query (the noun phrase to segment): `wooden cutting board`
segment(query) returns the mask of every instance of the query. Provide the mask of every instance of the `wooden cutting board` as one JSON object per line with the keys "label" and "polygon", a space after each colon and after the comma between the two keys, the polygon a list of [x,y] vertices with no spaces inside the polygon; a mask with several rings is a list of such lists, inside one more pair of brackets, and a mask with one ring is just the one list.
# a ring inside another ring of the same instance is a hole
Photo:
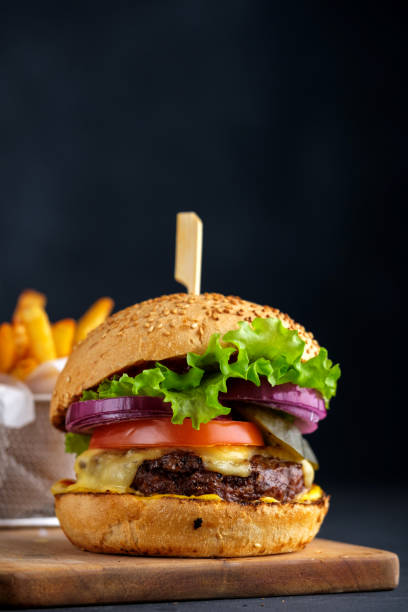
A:
{"label": "wooden cutting board", "polygon": [[300,552],[263,557],[227,559],[189,559],[133,557],[94,554],[80,551],[73,547],[58,528],[38,529],[13,529],[0,531],[0,605],[23,607],[118,603],[130,602],[265,596],[393,589],[399,584],[399,558],[390,552],[321,539],[317,539]]}

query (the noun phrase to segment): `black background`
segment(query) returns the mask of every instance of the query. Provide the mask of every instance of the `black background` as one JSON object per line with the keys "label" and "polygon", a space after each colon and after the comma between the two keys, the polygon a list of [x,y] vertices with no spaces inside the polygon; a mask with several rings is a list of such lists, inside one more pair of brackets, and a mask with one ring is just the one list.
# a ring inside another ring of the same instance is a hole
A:
{"label": "black background", "polygon": [[405,335],[400,294],[404,281],[404,233],[400,211],[406,201],[403,188],[406,153],[406,62],[406,16],[400,3],[371,4],[330,2],[191,2],[2,2],[0,6],[0,320],[9,320],[19,291],[28,286],[47,292],[50,318],[77,317],[100,295],[112,295],[118,309],[149,297],[182,289],[173,279],[175,216],[178,211],[195,210],[204,220],[203,290],[237,294],[250,300],[279,307],[306,326],[342,367],[343,375],[328,417],[310,439],[322,463],[319,481],[326,487],[339,482],[400,482],[407,469],[399,457],[407,436],[402,424],[406,401],[402,394]]}

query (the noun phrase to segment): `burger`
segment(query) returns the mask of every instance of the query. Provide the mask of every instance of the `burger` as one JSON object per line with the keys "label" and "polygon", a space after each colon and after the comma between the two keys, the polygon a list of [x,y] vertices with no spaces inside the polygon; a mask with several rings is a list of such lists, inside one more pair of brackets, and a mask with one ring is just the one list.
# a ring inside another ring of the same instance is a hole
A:
{"label": "burger", "polygon": [[76,480],[63,479],[53,486],[56,513],[65,534],[74,545],[91,552],[184,557],[241,557],[296,551],[304,547],[317,533],[329,507],[329,498],[313,480],[318,461],[304,435],[313,432],[326,415],[329,401],[335,395],[340,369],[329,360],[326,349],[320,347],[311,333],[279,310],[246,301],[234,296],[173,294],[145,301],[114,314],[75,347],[58,379],[51,402],[50,415],[52,425],[66,432],[66,450],[78,454],[75,463]]}

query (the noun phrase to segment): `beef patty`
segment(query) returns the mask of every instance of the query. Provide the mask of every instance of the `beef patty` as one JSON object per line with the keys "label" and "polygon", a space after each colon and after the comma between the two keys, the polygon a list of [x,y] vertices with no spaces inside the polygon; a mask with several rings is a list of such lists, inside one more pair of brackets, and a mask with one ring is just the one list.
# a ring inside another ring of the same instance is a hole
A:
{"label": "beef patty", "polygon": [[304,489],[303,473],[301,464],[258,455],[253,456],[251,460],[251,474],[247,477],[242,477],[227,475],[205,469],[200,457],[191,452],[179,451],[174,451],[154,460],[145,460],[139,467],[131,487],[145,495],[160,494],[198,495],[209,494],[216,494],[226,501],[246,502],[269,496],[283,502],[291,500]]}

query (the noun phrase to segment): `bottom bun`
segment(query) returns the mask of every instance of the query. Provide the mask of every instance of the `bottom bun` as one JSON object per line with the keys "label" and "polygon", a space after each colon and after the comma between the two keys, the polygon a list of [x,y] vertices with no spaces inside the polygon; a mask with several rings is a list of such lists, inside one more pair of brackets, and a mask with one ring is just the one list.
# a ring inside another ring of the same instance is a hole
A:
{"label": "bottom bun", "polygon": [[232,557],[255,556],[296,551],[303,548],[317,533],[329,507],[329,499],[326,495],[316,501],[308,503],[240,503],[189,498],[157,497],[140,497],[130,494],[96,493],[64,493],[56,496],[56,513],[65,534],[72,543],[82,549],[93,552],[157,556],[190,557]]}

